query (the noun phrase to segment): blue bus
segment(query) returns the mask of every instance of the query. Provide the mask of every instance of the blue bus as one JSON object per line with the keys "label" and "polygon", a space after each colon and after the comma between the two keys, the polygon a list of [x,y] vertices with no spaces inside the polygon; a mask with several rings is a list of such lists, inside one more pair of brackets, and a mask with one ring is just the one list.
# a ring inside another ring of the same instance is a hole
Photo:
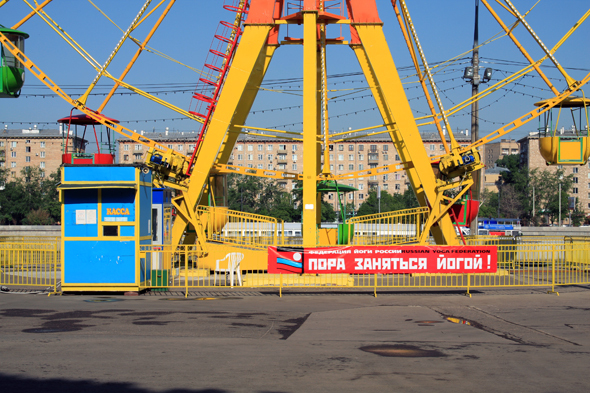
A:
{"label": "blue bus", "polygon": [[519,219],[515,218],[478,218],[478,231],[481,235],[482,232],[486,234],[500,236],[520,236],[522,227]]}

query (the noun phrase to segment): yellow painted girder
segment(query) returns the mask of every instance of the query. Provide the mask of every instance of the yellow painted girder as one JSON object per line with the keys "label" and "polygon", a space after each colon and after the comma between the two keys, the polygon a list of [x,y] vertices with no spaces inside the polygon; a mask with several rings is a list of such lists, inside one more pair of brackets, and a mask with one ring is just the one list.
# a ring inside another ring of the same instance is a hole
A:
{"label": "yellow painted girder", "polygon": [[[395,122],[399,131],[391,133],[394,144],[404,162],[412,162],[414,166],[413,170],[408,171],[408,177],[421,206],[429,206],[436,200],[437,196],[436,190],[437,186],[436,179],[418,129],[416,124],[398,73],[381,26],[375,25],[354,25],[362,42],[366,57],[374,75],[367,74],[366,66],[362,68],[368,80],[375,78],[384,99],[381,108],[385,123]],[[453,245],[458,244],[452,222],[448,215],[444,215],[441,219],[438,227],[432,228],[432,232],[438,244],[446,244]]]}

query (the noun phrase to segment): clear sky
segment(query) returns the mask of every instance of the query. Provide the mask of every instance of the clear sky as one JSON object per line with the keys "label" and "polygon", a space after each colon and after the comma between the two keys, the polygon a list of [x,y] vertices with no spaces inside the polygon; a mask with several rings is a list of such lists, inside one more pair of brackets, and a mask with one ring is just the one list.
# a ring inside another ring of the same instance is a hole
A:
{"label": "clear sky", "polygon": [[[220,20],[233,21],[233,14],[222,8],[223,0],[178,0],[150,43],[152,47],[191,67],[201,70]],[[428,61],[433,64],[450,59],[473,48],[474,0],[408,0],[408,6]],[[260,92],[247,125],[262,127],[276,127],[297,131],[302,129],[301,95],[302,46],[283,46],[276,51],[263,87],[267,89]],[[382,123],[356,60],[349,46],[332,46],[327,49],[330,96],[330,128],[334,131],[372,126]],[[19,28],[31,35],[26,44],[26,54],[58,85],[74,97],[80,97],[97,72],[37,16]],[[55,0],[45,8],[49,15],[102,65],[123,34],[86,0]],[[199,77],[198,72],[151,53],[143,53],[125,81],[185,109],[189,109],[192,92]],[[0,99],[0,125],[13,129],[34,127],[57,128],[56,120],[69,114],[70,106],[29,74],[19,99]],[[553,96],[537,74],[532,74],[480,101],[480,135],[485,135],[533,109],[533,102]],[[117,119],[128,128],[150,132],[166,129],[189,132],[199,129],[199,125],[142,97],[133,96],[121,88],[102,113]],[[589,0],[541,0],[526,19],[550,48],[568,31],[590,6]],[[556,57],[574,79],[580,79],[590,71],[590,22],[586,22],[556,53]],[[526,60],[506,36],[480,48],[482,67],[492,67],[496,81],[523,67]],[[394,59],[405,82],[415,82],[409,57],[390,0],[377,0],[387,39]],[[449,108],[471,96],[471,86],[461,78],[469,58],[454,63],[435,75],[445,108]],[[144,0],[93,0],[122,30],[127,28],[143,4]],[[0,24],[10,27],[31,10],[22,0],[10,0],[0,11]],[[480,43],[500,32],[500,27],[480,3]],[[427,108],[423,95],[416,83],[408,83],[406,92],[416,116],[426,115]],[[138,47],[129,40],[108,70],[114,75],[119,75]],[[99,106],[112,83],[104,77],[88,100],[88,106],[94,109]],[[535,60],[544,54],[520,25],[515,32]],[[453,130],[470,128],[470,111],[466,109],[449,119]],[[547,60],[543,69],[561,91],[566,87],[564,79]],[[153,16],[132,34],[142,40],[157,17]],[[538,127],[538,121],[533,121],[508,137],[519,138]],[[513,0],[514,5],[524,14],[537,0]],[[496,3],[489,1],[506,22],[513,23],[514,19]],[[282,27],[281,36],[301,37],[301,28],[290,27],[288,32]],[[332,27],[328,34],[333,37],[340,36],[340,27]],[[421,131],[434,131],[434,126],[424,126]],[[565,120],[564,126],[569,127],[571,120]],[[347,29],[343,29],[343,35],[348,39]]]}

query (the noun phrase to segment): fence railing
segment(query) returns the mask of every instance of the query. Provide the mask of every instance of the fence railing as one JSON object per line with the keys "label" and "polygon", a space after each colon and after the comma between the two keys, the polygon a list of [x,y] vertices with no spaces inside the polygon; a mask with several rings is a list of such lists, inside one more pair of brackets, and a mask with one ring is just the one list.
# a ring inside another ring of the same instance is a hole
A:
{"label": "fence railing", "polygon": [[210,241],[237,245],[257,249],[266,249],[268,246],[277,245],[284,233],[283,229],[284,225],[283,221],[271,217],[231,210],[221,207],[197,206],[197,215],[202,223],[206,241]]}
{"label": "fence railing", "polygon": [[61,277],[61,270],[59,250],[59,242],[54,241],[40,242],[0,242],[0,284],[5,285],[30,286],[36,286],[51,287],[54,292],[57,290]]}
{"label": "fence railing", "polygon": [[345,244],[360,245],[389,245],[417,242],[421,234],[421,229],[428,218],[429,210],[426,206],[417,208],[355,217],[349,219],[345,222],[351,226],[348,236],[348,242]]}
{"label": "fence railing", "polygon": [[[559,244],[554,239],[544,244],[533,239],[530,243],[517,239],[502,239],[474,238],[467,241],[474,245],[493,245],[488,242],[496,242],[498,253],[498,271],[493,273],[469,274],[336,274],[319,275],[299,274],[269,274],[264,270],[248,270],[244,268],[248,252],[236,252],[213,264],[199,257],[197,246],[140,246],[141,267],[140,289],[173,289],[186,291],[190,288],[245,287],[254,288],[264,287],[291,288],[372,288],[376,289],[415,288],[445,288],[466,289],[488,287],[549,287],[554,288],[561,285],[590,285],[590,238],[563,238]],[[0,242],[0,284],[19,286],[46,286],[56,292],[61,276],[58,242]]]}

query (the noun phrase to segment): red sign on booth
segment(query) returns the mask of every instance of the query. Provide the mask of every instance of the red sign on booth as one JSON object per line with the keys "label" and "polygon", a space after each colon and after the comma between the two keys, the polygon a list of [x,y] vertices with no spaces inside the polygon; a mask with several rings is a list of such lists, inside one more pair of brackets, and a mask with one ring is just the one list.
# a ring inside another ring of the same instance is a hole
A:
{"label": "red sign on booth", "polygon": [[497,248],[493,246],[381,246],[375,247],[357,246],[348,247],[314,248],[280,247],[268,247],[268,273],[300,274],[305,273],[321,274],[338,273],[346,273],[369,274],[382,273],[386,274],[397,273],[489,273],[497,272]]}

